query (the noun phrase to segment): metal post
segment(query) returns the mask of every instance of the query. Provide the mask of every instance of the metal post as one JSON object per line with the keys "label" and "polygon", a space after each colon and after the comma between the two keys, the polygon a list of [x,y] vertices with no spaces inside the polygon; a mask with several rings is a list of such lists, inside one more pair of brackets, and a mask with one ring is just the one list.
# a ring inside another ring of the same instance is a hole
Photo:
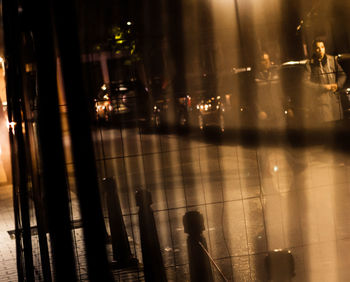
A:
{"label": "metal post", "polygon": [[288,282],[292,280],[295,275],[294,259],[292,255],[290,250],[277,249],[269,252],[265,258],[265,265],[268,277],[268,281]]}
{"label": "metal post", "polygon": [[165,270],[164,268],[162,255],[160,251],[160,247],[153,211],[150,206],[152,203],[152,197],[150,192],[143,189],[138,189],[135,196],[136,198],[136,202],[139,207],[139,220],[141,241],[143,261],[144,266],[145,282],[163,282],[167,281]]}
{"label": "metal post", "polygon": [[191,282],[213,282],[213,276],[209,258],[206,251],[207,247],[206,241],[202,234],[205,229],[203,216],[197,211],[190,211],[185,214],[183,218],[184,232],[188,234],[187,243],[189,261]]}
{"label": "metal post", "polygon": [[104,178],[102,181],[102,185],[106,198],[108,213],[109,222],[112,244],[113,253],[113,257],[116,263],[115,264],[117,268],[121,268],[128,267],[137,266],[138,260],[132,256],[125,226],[121,209],[120,202],[118,194],[116,190],[116,183],[114,178],[110,177],[111,178]]}

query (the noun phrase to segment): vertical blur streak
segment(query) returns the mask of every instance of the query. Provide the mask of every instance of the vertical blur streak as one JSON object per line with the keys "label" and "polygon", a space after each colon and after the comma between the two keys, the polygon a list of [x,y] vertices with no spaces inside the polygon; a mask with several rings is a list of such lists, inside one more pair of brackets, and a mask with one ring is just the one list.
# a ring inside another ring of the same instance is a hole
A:
{"label": "vertical blur streak", "polygon": [[198,43],[199,41],[198,57],[200,64],[200,69],[202,76],[201,87],[204,91],[203,95],[207,98],[216,97],[217,91],[217,77],[219,74],[216,64],[216,53],[218,45],[215,36],[215,32],[213,28],[213,17],[211,7],[211,0],[207,0],[202,2],[197,8],[198,16],[197,15],[198,21],[197,34],[199,34]]}
{"label": "vertical blur streak", "polygon": [[137,129],[128,129],[124,130],[121,130],[121,138],[123,149],[123,168],[126,174],[126,186],[128,189],[129,203],[134,213],[136,211],[135,194],[136,188],[140,186],[146,188],[144,187],[146,183],[145,179],[144,160],[144,153],[139,133]]}
{"label": "vertical blur streak", "polygon": [[[238,67],[254,67],[256,54],[255,50],[254,27],[251,13],[253,4],[249,1],[244,1],[236,0],[234,1],[236,25],[237,31],[236,31],[239,42],[239,46],[236,55],[238,59]],[[256,119],[255,114],[256,110],[255,97],[255,90],[252,79],[253,78],[251,73],[244,73],[241,79],[238,78],[237,83],[238,97],[239,104],[237,110],[243,108],[245,104],[249,109],[247,115],[239,115],[239,127],[242,141],[244,142],[248,139],[257,140],[256,131]]]}
{"label": "vertical blur streak", "polygon": [[[13,158],[13,169],[15,166],[18,173],[16,181],[13,180],[15,203],[20,203],[17,211],[20,216],[19,221],[16,221],[16,228],[21,228],[23,233],[20,236],[20,230],[16,229],[16,238],[17,248],[21,244],[20,248],[16,250],[18,261],[23,262],[25,265],[19,265],[18,274],[20,275],[24,273],[24,277],[18,277],[30,281],[34,281],[34,273],[30,224],[27,179],[26,155],[24,146],[25,142],[22,130],[22,115],[23,105],[19,102],[23,94],[21,84],[22,79],[21,70],[22,65],[20,47],[20,30],[18,10],[19,4],[17,1],[4,1],[2,6],[3,10],[4,34],[5,46],[5,54],[7,62],[6,79],[6,85],[7,89],[9,118],[11,122],[14,121],[18,124],[14,127],[15,134],[14,139],[11,143],[12,149],[16,152],[16,156],[19,161],[18,164]],[[21,224],[18,224],[20,220]]]}
{"label": "vertical blur streak", "polygon": [[[55,272],[55,276],[58,280],[63,279],[77,279],[74,254],[73,249],[73,240],[71,230],[70,216],[67,178],[62,140],[62,132],[58,101],[57,80],[55,51],[54,40],[52,37],[52,30],[50,12],[50,8],[45,1],[27,7],[29,14],[33,15],[33,19],[31,22],[33,30],[32,32],[34,51],[41,55],[37,58],[37,71],[35,79],[31,88],[28,80],[26,87],[30,91],[34,92],[37,96],[38,139],[40,147],[43,177],[43,182],[45,186],[45,200],[47,200],[46,207],[48,210],[48,220]],[[39,217],[38,224],[43,223]],[[68,248],[61,248],[65,246]]]}
{"label": "vertical blur streak", "polygon": [[[145,145],[144,157],[146,186],[152,194],[153,203],[152,208],[155,212],[155,217],[157,229],[159,236],[160,247],[163,255],[164,266],[168,268],[171,273],[174,271],[170,271],[175,265],[175,254],[172,249],[174,242],[172,237],[173,231],[171,224],[171,219],[169,209],[169,199],[172,198],[176,200],[178,195],[174,194],[169,197],[168,192],[172,187],[170,188],[167,182],[166,172],[166,168],[163,161],[165,152],[163,152],[162,143],[162,135],[154,135],[151,140],[147,140],[149,136],[142,136],[146,139],[144,145],[148,144],[147,148]],[[172,160],[167,158],[169,165],[173,163]],[[168,274],[168,276],[172,274]]]}
{"label": "vertical blur streak", "polygon": [[[227,94],[223,79],[227,74],[229,67],[224,64],[223,43],[228,36],[227,22],[222,23],[218,23],[218,19],[213,1],[202,1],[197,4],[196,11],[196,18],[195,33],[199,38],[195,38],[198,43],[197,50],[198,54],[197,56],[199,71],[202,80],[200,84],[204,92],[199,94],[204,98],[209,99]],[[203,215],[205,219],[208,239],[207,240],[210,255],[215,259],[221,259],[217,261],[220,269],[226,273],[230,273],[230,277],[233,277],[232,270],[232,262],[229,250],[224,247],[216,245],[216,242],[222,241],[226,243],[225,238],[223,225],[224,213],[224,204],[223,183],[221,167],[221,157],[215,141],[215,146],[209,146],[199,149],[199,163],[202,182],[205,208]],[[200,199],[200,189],[196,194],[198,199]],[[217,136],[218,142],[220,145],[220,136]],[[222,259],[227,257],[230,259]],[[209,160],[208,162],[203,160]]]}
{"label": "vertical blur streak", "polygon": [[[185,56],[184,56],[186,76],[186,86],[183,91],[185,90],[196,99],[201,98],[205,98],[216,97],[216,78],[217,74],[216,70],[215,53],[215,41],[214,32],[212,26],[213,22],[212,18],[211,1],[185,1],[182,10],[183,15],[184,39]],[[190,141],[187,137],[181,139],[179,144],[182,173],[187,205],[192,205],[207,204],[205,195],[205,191],[201,192],[200,185],[194,180],[196,173],[202,167],[195,165],[198,158],[197,154],[192,153],[192,148],[195,143]],[[204,211],[207,213],[207,209]]]}
{"label": "vertical blur streak", "polygon": [[183,10],[184,1],[169,1],[166,6],[168,17],[168,25],[167,36],[169,40],[170,52],[171,65],[170,66],[171,70],[170,73],[173,84],[172,83],[173,97],[176,98],[182,95],[180,94],[184,91],[182,90],[187,88],[185,75],[186,73],[185,61],[186,57],[184,30],[184,22],[177,19],[184,19]]}
{"label": "vertical blur streak", "polygon": [[63,77],[67,102],[69,122],[69,126],[71,130],[73,154],[75,165],[75,174],[84,230],[84,236],[87,255],[88,273],[90,281],[112,281],[114,280],[110,271],[105,246],[106,240],[104,230],[104,224],[97,179],[96,165],[94,160],[89,109],[87,98],[84,94],[79,46],[74,5],[68,1],[57,1],[53,0],[51,2],[56,30],[57,41],[58,47],[61,57]]}
{"label": "vertical blur streak", "polygon": [[[238,154],[237,146],[234,153],[240,160],[233,159],[232,162],[237,163],[237,168],[231,164],[230,172],[225,165],[227,158],[221,159],[220,150],[214,147],[207,151],[207,156],[210,161],[210,168],[211,182],[216,193],[206,201],[223,202],[221,207],[216,205],[211,207],[209,217],[214,219],[211,228],[211,238],[212,242],[225,242],[225,246],[218,246],[212,245],[213,253],[216,258],[229,256],[229,260],[221,264],[226,273],[232,273],[232,268],[227,266],[234,266],[235,246],[241,246],[242,250],[237,254],[245,258],[243,259],[250,269],[249,274],[250,278],[254,279],[254,261],[256,233],[261,238],[261,224],[260,219],[250,217],[250,206],[256,200],[246,201],[247,194],[241,192],[248,190],[257,190],[250,186],[250,180],[245,177],[255,170],[251,166],[251,162],[255,163],[249,153],[243,150],[243,154]],[[251,119],[248,126],[249,118],[240,114],[243,105],[254,103],[254,88],[249,74],[245,73],[237,79],[238,75],[231,73],[232,68],[251,67],[255,64],[255,32],[254,19],[250,15],[255,5],[247,1],[216,1],[212,8],[213,18],[214,40],[217,53],[215,59],[218,74],[225,75],[229,74],[234,82],[233,89],[218,77],[218,95],[224,95],[223,89],[230,89],[231,93],[232,112],[228,113],[233,117],[235,123],[228,128],[232,130],[240,129],[243,134],[251,130],[255,131],[260,129],[254,127],[256,121]],[[238,199],[242,201],[241,206],[242,212],[234,218],[227,228],[224,227],[225,223],[230,217],[224,210],[239,206]],[[233,235],[240,231],[244,239],[239,242],[235,241]],[[239,277],[239,270],[234,267],[233,271],[235,278]],[[253,231],[241,230],[237,231],[242,225]],[[258,225],[254,231],[249,227],[254,225],[256,221]],[[225,189],[229,179],[231,185]],[[252,194],[248,195],[256,197],[256,193]],[[236,226],[234,231],[230,226]],[[224,220],[219,222],[218,218]]]}
{"label": "vertical blur streak", "polygon": [[173,254],[170,253],[164,260],[165,264],[170,264],[175,266],[183,263],[183,253],[175,253],[175,249],[181,249],[182,242],[177,238],[176,233],[178,218],[173,218],[175,213],[170,210],[185,206],[185,194],[182,188],[180,177],[181,173],[178,166],[179,162],[178,157],[179,155],[173,143],[168,142],[167,137],[163,138],[161,134],[157,140],[159,149],[160,147],[159,161],[161,168],[162,185],[164,190],[165,207],[167,211],[170,238],[168,244],[173,247]]}

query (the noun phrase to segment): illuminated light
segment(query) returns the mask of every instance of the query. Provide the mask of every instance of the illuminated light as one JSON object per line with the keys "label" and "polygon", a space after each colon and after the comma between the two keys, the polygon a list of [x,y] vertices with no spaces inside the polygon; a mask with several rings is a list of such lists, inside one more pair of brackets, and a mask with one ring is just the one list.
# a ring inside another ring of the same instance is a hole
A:
{"label": "illuminated light", "polygon": [[128,26],[132,25],[132,24],[129,20],[127,23]]}
{"label": "illuminated light", "polygon": [[205,109],[206,112],[208,109],[208,105],[206,103],[204,107]]}
{"label": "illuminated light", "polygon": [[247,67],[246,69],[247,71],[251,71],[253,69],[251,67]]}
{"label": "illuminated light", "polygon": [[277,172],[278,170],[278,166],[274,166],[273,170],[275,171],[273,172]]}
{"label": "illuminated light", "polygon": [[7,120],[7,127],[9,130],[14,128],[16,124],[16,122],[8,122]]}
{"label": "illuminated light", "polygon": [[201,106],[197,105],[197,109],[201,108],[199,107]]}
{"label": "illuminated light", "polygon": [[107,87],[104,83],[101,88],[102,90],[106,90],[107,88]]}
{"label": "illuminated light", "polygon": [[158,109],[157,108],[157,106],[154,106],[154,110]]}
{"label": "illuminated light", "polygon": [[213,98],[212,96],[211,100],[215,100],[214,96]]}
{"label": "illuminated light", "polygon": [[274,252],[278,252],[282,251],[282,249],[274,249]]}
{"label": "illuminated light", "polygon": [[120,40],[122,39],[116,41],[117,44],[121,44],[125,42],[125,40]]}
{"label": "illuminated light", "polygon": [[116,34],[114,38],[117,40],[121,38],[122,36],[122,34],[120,33],[118,34]]}
{"label": "illuminated light", "polygon": [[287,116],[288,112],[286,109],[284,112]]}
{"label": "illuminated light", "polygon": [[282,64],[282,66],[297,65],[302,65],[306,64],[307,60],[302,60],[298,61],[289,61]]}
{"label": "illuminated light", "polygon": [[203,109],[204,108],[202,104],[200,107],[200,109]]}
{"label": "illuminated light", "polygon": [[216,108],[219,109],[220,107],[221,106],[217,105]]}
{"label": "illuminated light", "polygon": [[128,89],[125,87],[120,87],[119,90],[122,91],[126,91]]}
{"label": "illuminated light", "polygon": [[221,99],[221,97],[219,96],[217,96],[217,99]]}
{"label": "illuminated light", "polygon": [[105,99],[109,99],[108,94],[107,94],[102,97]]}
{"label": "illuminated light", "polygon": [[243,112],[245,110],[242,108],[240,108],[240,111]]}
{"label": "illuminated light", "polygon": [[2,103],[3,106],[7,106],[7,102],[6,101]]}

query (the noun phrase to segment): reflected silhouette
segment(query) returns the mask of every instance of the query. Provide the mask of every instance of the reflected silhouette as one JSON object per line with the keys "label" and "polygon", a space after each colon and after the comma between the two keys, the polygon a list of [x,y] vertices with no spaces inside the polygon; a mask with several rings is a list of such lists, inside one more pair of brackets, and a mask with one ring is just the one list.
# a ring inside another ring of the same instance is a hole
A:
{"label": "reflected silhouette", "polygon": [[8,125],[6,114],[6,112],[3,107],[3,103],[0,97],[0,147],[1,163],[0,170],[0,183],[4,182],[5,183],[12,183],[11,163],[10,150],[9,142]]}

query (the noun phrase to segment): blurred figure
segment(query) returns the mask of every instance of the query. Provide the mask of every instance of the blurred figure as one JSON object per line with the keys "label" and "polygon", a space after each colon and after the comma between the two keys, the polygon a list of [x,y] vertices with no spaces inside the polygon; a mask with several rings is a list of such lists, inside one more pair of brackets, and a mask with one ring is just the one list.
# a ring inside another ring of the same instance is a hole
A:
{"label": "blurred figure", "polygon": [[9,137],[7,123],[6,111],[4,111],[3,104],[1,98],[0,99],[0,152],[1,160],[0,165],[2,166],[3,170],[6,173],[5,177],[0,177],[0,182],[4,182],[9,183],[12,181],[11,176],[11,169],[10,154]]}
{"label": "blurred figure", "polygon": [[342,68],[335,57],[327,54],[324,41],[320,39],[315,39],[312,44],[313,55],[306,63],[306,84],[312,92],[309,92],[312,98],[310,106],[312,108],[313,116],[313,120],[321,122],[328,122],[342,119],[343,114],[339,95],[334,95],[338,90],[342,88],[346,80],[346,75]]}
{"label": "blurred figure", "polygon": [[257,68],[257,71],[255,75],[255,81],[258,82],[264,82],[278,79],[279,78],[273,63],[271,62],[269,54],[266,52],[262,52],[260,56]]}
{"label": "blurred figure", "polygon": [[279,77],[276,66],[271,62],[269,54],[266,52],[262,52],[259,57],[259,59],[255,73],[254,79],[256,84],[257,91],[256,104],[257,113],[258,117],[259,125],[264,127],[264,123],[268,122],[270,123],[266,125],[272,126],[271,121],[275,122],[279,122],[283,120],[283,103],[279,81]]}

